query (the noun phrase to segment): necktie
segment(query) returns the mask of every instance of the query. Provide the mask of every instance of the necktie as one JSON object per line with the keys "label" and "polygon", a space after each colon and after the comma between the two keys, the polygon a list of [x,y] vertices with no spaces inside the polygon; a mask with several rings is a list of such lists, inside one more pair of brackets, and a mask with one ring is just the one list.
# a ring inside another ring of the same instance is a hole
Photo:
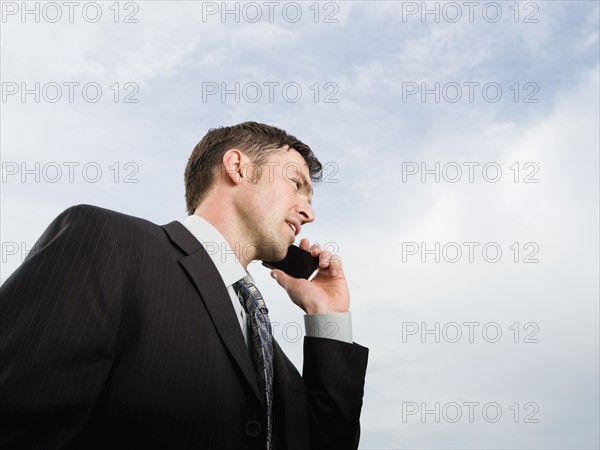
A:
{"label": "necktie", "polygon": [[236,282],[234,287],[238,293],[238,297],[249,316],[253,347],[252,351],[255,365],[261,390],[265,393],[267,412],[267,450],[272,450],[272,414],[273,392],[273,341],[271,324],[268,315],[268,311],[263,298],[259,291],[254,284],[254,281],[251,276],[247,276]]}

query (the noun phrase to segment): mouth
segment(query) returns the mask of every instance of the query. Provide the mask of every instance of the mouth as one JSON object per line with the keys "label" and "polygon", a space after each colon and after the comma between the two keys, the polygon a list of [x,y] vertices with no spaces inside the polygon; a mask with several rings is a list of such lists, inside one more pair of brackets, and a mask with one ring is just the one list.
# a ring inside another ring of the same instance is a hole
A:
{"label": "mouth", "polygon": [[298,235],[300,231],[300,227],[298,224],[291,222],[286,222],[295,235],[293,236],[297,236]]}

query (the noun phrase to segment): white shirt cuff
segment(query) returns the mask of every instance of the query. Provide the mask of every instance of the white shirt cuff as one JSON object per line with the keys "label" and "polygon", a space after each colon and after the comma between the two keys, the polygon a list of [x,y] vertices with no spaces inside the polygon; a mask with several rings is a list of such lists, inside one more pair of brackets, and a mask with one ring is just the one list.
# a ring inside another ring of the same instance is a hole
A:
{"label": "white shirt cuff", "polygon": [[352,336],[351,312],[347,312],[326,314],[304,315],[304,319],[306,332],[306,336],[312,337],[327,338],[341,341],[349,343],[353,343]]}

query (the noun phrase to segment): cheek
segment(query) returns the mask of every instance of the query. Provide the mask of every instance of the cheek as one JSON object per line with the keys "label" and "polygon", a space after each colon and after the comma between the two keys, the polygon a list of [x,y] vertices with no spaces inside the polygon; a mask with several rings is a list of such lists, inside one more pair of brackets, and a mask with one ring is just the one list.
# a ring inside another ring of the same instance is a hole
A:
{"label": "cheek", "polygon": [[272,183],[267,183],[252,196],[251,201],[257,215],[261,215],[265,218],[284,220],[295,199],[295,192],[292,192],[287,183],[283,183],[279,180],[276,180]]}

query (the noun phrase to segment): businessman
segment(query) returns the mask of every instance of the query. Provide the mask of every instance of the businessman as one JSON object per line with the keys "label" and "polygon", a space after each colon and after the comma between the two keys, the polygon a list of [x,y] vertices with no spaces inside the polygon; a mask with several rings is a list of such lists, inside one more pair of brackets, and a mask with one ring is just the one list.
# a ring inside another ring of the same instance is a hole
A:
{"label": "businessman", "polygon": [[[276,269],[271,274],[303,312],[306,330],[302,376],[273,339],[267,305],[246,267],[253,260],[282,260],[304,224],[313,222],[312,182],[320,179],[322,166],[308,146],[279,128],[253,122],[244,123],[210,130],[194,148],[184,172],[188,218],[161,226],[122,213],[87,205],[69,207],[50,224],[22,264],[0,288],[0,448],[5,449],[332,449],[356,449],[359,441],[359,423],[368,350],[352,341],[349,294],[341,259],[303,238],[299,246],[319,257],[319,272],[312,281],[294,278]],[[338,333],[327,337],[325,331],[333,322]]]}

